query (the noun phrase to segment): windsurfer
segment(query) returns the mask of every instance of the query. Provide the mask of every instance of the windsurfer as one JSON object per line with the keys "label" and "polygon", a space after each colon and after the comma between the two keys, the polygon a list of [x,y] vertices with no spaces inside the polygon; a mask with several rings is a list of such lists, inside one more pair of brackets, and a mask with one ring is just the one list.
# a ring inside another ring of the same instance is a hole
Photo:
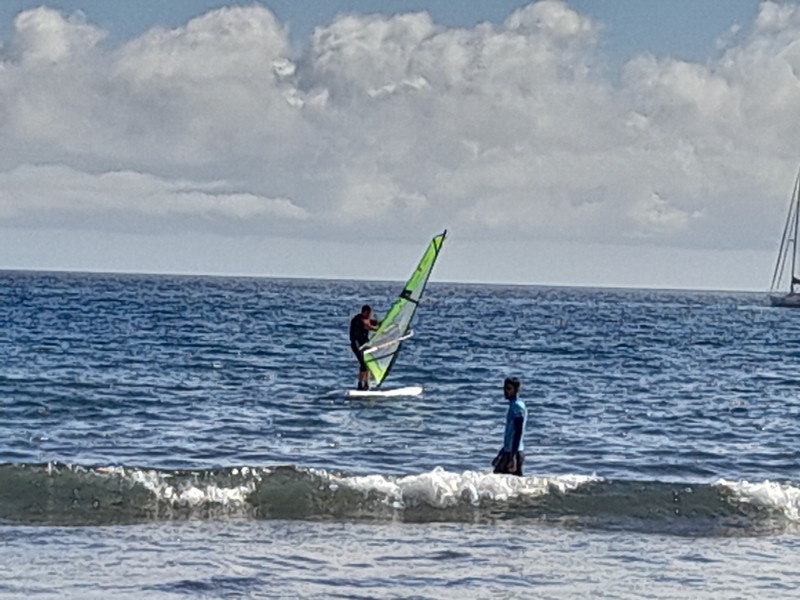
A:
{"label": "windsurfer", "polygon": [[352,317],[350,324],[350,345],[359,362],[358,385],[357,390],[369,390],[369,372],[364,357],[363,346],[369,342],[369,332],[377,329],[379,325],[378,321],[372,318],[372,310],[370,306],[365,304],[362,307],[360,312]]}
{"label": "windsurfer", "polygon": [[504,439],[504,444],[493,461],[494,473],[500,473],[511,474],[519,476],[523,475],[522,469],[525,456],[523,440],[527,418],[527,409],[524,402],[518,396],[521,383],[517,377],[509,377],[504,380],[504,396],[508,403]]}

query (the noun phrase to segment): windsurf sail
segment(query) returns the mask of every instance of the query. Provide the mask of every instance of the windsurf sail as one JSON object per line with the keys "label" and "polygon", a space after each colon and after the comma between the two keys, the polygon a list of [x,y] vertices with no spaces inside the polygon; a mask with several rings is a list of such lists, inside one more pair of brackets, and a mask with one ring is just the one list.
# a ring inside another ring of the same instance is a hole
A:
{"label": "windsurf sail", "polygon": [[446,230],[432,239],[415,270],[370,340],[363,348],[365,362],[371,374],[375,387],[379,387],[390,371],[398,355],[402,342],[413,335],[410,326],[447,233]]}

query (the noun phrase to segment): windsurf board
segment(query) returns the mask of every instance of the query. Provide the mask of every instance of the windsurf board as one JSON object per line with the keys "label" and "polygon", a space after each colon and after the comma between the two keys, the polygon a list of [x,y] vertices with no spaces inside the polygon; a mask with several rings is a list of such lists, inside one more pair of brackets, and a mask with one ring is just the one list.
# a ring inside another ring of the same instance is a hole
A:
{"label": "windsurf board", "polygon": [[423,388],[420,386],[408,386],[403,388],[387,389],[353,390],[347,390],[347,397],[360,397],[364,398],[369,397],[391,397],[414,396],[422,395]]}

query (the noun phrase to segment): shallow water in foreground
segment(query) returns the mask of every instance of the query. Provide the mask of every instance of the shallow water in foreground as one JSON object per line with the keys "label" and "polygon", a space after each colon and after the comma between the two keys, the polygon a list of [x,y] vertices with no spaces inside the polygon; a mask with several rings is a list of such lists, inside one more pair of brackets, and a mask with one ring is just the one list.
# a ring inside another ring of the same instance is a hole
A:
{"label": "shallow water in foreground", "polygon": [[551,525],[465,525],[450,523],[421,524],[344,522],[215,520],[159,523],[96,528],[12,527],[2,528],[2,559],[6,570],[0,588],[3,597],[76,598],[260,598],[265,597],[420,598],[496,597],[541,598],[609,597],[617,598],[756,597],[793,597],[800,583],[800,572],[797,568],[798,537],[696,538],[580,530]]}

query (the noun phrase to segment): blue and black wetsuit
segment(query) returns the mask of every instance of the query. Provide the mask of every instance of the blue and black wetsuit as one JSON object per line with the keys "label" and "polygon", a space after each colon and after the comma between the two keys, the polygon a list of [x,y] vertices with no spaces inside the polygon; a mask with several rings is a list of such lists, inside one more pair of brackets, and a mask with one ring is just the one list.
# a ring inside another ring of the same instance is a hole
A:
{"label": "blue and black wetsuit", "polygon": [[[507,412],[503,446],[493,462],[495,473],[507,473],[522,476],[522,468],[524,460],[524,435],[527,418],[527,409],[524,402],[517,397],[509,400],[509,407]],[[508,470],[512,457],[516,457],[516,470],[512,472]]]}

